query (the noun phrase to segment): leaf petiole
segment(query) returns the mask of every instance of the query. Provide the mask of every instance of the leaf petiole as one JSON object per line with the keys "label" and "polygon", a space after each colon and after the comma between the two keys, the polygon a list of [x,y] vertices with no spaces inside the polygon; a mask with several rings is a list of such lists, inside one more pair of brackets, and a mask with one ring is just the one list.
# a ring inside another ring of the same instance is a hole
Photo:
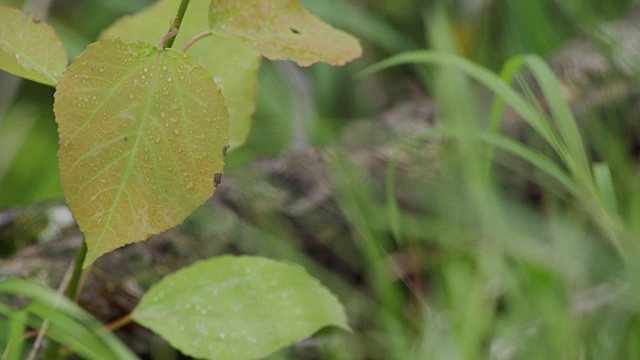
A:
{"label": "leaf petiole", "polygon": [[177,28],[172,28],[160,41],[157,47],[159,52],[160,51],[161,51],[168,47],[170,47],[169,42],[173,42],[173,39],[177,36],[178,30]]}
{"label": "leaf petiole", "polygon": [[194,43],[200,39],[213,34],[210,30],[207,30],[197,34],[185,44],[182,50],[183,53],[187,53],[186,52]]}

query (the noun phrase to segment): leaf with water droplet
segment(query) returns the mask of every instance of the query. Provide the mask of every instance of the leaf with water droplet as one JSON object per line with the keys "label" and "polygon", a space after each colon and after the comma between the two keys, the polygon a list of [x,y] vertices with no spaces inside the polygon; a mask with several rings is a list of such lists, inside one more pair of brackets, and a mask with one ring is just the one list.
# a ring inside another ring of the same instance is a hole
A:
{"label": "leaf with water droplet", "polygon": [[0,6],[0,69],[21,77],[47,85],[55,86],[67,66],[68,59],[61,42],[54,29],[48,24],[30,14],[26,17],[20,10],[5,6]]}
{"label": "leaf with water droplet", "polygon": [[[236,148],[243,144],[248,136],[256,106],[257,76],[261,57],[238,40],[209,36],[199,40],[188,49],[187,53],[198,61],[212,76],[222,90],[230,116],[230,144],[232,148]],[[167,32],[167,23],[174,17],[181,0],[162,0],[131,16],[125,16],[103,31],[100,38],[107,39],[120,39],[126,42],[144,41],[155,45]],[[183,19],[180,31],[174,43],[173,48],[181,48],[197,34],[208,28],[208,12],[209,0],[192,0]],[[184,76],[181,72],[178,76]]]}
{"label": "leaf with water droplet", "polygon": [[336,29],[306,11],[299,0],[211,0],[209,14],[211,30],[221,35],[233,37],[242,41],[249,47],[272,60],[291,60],[302,66],[308,66],[316,62],[325,62],[332,65],[343,65],[347,62],[359,57],[362,52],[358,40],[346,33]]}
{"label": "leaf with water droplet", "polygon": [[[231,149],[235,149],[244,143],[250,131],[253,117],[256,107],[256,101],[258,74],[261,60],[261,56],[236,39],[227,39],[214,36],[209,36],[201,39],[188,49],[187,53],[198,60],[214,77],[215,81],[222,89],[230,115],[231,122],[230,131],[230,143]],[[208,26],[207,8],[210,0],[192,0],[186,13],[182,28],[175,42],[181,46]]]}
{"label": "leaf with water droplet", "polygon": [[[179,224],[213,194],[214,188],[211,179],[223,170],[224,158],[219,149],[228,144],[228,115],[221,92],[209,75],[195,60],[171,49],[160,51],[147,44],[125,44],[120,41],[106,40],[92,44],[72,64],[59,82],[55,96],[54,110],[60,137],[59,155],[62,183],[67,202],[85,236],[88,252],[85,267],[103,254],[126,244],[139,241]],[[177,77],[177,68],[188,67],[192,69],[182,80]],[[167,74],[176,80],[168,83]]]}
{"label": "leaf with water droplet", "polygon": [[154,331],[186,355],[198,358],[233,360],[262,358],[279,349],[310,336],[323,327],[334,326],[349,330],[344,309],[335,296],[307,273],[302,267],[263,258],[244,256],[240,257],[224,256],[200,262],[166,277],[148,291],[132,313],[134,321]]}

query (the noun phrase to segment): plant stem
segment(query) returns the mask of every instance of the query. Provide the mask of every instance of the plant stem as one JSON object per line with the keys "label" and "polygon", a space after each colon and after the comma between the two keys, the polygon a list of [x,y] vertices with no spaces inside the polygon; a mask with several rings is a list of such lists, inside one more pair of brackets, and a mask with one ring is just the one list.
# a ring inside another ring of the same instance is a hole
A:
{"label": "plant stem", "polygon": [[179,7],[176,17],[172,20],[171,27],[168,34],[174,34],[166,40],[163,44],[162,49],[169,48],[172,46],[175,39],[178,33],[181,24],[187,9],[190,0],[182,0]]}
{"label": "plant stem", "polygon": [[183,53],[187,53],[185,52],[198,40],[207,36],[212,35],[211,31],[209,30],[205,31],[204,31],[196,35],[190,40],[185,44],[182,50]]}
{"label": "plant stem", "polygon": [[131,313],[128,314],[110,323],[97,333],[97,335],[99,335],[106,332],[112,332],[117,330],[124,326],[130,324],[133,320],[131,316]]}
{"label": "plant stem", "polygon": [[78,288],[79,280],[83,272],[82,267],[86,257],[87,251],[87,246],[85,241],[83,240],[82,244],[77,254],[74,266],[74,270],[70,281],[68,286],[65,292],[65,296],[73,300],[75,298]]}

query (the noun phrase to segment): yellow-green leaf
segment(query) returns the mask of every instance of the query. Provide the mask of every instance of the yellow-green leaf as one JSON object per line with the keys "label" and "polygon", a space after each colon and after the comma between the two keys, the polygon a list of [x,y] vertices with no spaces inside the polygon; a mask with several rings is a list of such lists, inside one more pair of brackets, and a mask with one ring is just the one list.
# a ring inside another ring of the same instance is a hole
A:
{"label": "yellow-green leaf", "polygon": [[362,51],[358,41],[350,35],[334,28],[311,14],[304,9],[299,0],[211,0],[209,13],[211,30],[219,34],[234,37],[241,40],[249,47],[272,60],[291,60],[302,66],[308,66],[316,62],[323,62],[333,65],[342,65],[360,56]]}
{"label": "yellow-green leaf", "polygon": [[166,277],[148,291],[133,312],[132,317],[136,322],[154,331],[183,353],[197,358],[233,360],[246,360],[263,358],[276,350],[312,335],[323,327],[334,326],[349,330],[344,309],[336,297],[301,267],[263,258],[244,256],[240,257],[224,256],[199,262]]}
{"label": "yellow-green leaf", "polygon": [[[230,145],[232,149],[242,145],[245,141],[250,129],[256,104],[257,76],[261,57],[237,40],[210,36],[201,39],[188,49],[187,54],[194,58],[210,73],[222,90],[230,116]],[[123,17],[108,28],[101,35],[102,39],[120,39],[126,42],[144,41],[155,45],[167,33],[170,20],[175,16],[181,0],[162,0],[146,8],[137,14]],[[180,50],[189,40],[199,33],[208,30],[208,0],[192,0],[183,19],[180,31],[173,47]]]}
{"label": "yellow-green leaf", "polygon": [[54,110],[60,136],[59,156],[62,182],[67,202],[84,234],[88,247],[85,267],[102,254],[129,243],[139,241],[179,224],[214,193],[214,177],[223,172],[224,159],[223,151],[228,142],[228,115],[221,92],[206,70],[186,54],[170,49],[159,51],[153,46],[145,44],[126,44],[119,41],[105,40],[91,45],[72,64],[59,82],[55,96]]}
{"label": "yellow-green leaf", "polygon": [[47,85],[55,86],[66,68],[68,59],[61,42],[54,29],[46,23],[30,14],[26,17],[20,10],[5,6],[0,6],[0,69],[21,77]]}
{"label": "yellow-green leaf", "polygon": [[[186,53],[199,61],[213,76],[215,81],[222,89],[230,115],[230,145],[233,150],[244,143],[248,135],[252,124],[252,120],[256,107],[257,82],[261,56],[247,47],[241,42],[235,39],[227,39],[214,36],[209,36],[197,41]],[[204,30],[208,30],[207,8],[210,0],[192,0],[186,14],[179,34],[176,40],[176,44],[181,47],[196,35]]]}
{"label": "yellow-green leaf", "polygon": [[110,26],[102,31],[99,39],[119,39],[125,42],[135,42],[140,41],[155,45],[159,43],[162,37],[168,32],[171,20],[176,14],[180,0],[161,0],[145,8],[139,12],[133,15],[124,16],[116,21]]}

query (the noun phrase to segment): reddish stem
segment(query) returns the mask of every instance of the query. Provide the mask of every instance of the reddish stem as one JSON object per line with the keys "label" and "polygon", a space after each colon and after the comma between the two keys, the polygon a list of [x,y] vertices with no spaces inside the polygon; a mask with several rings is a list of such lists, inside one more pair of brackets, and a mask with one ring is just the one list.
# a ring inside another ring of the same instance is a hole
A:
{"label": "reddish stem", "polygon": [[207,36],[212,35],[211,31],[209,30],[196,34],[191,40],[190,40],[185,44],[182,50],[183,53],[187,53],[185,52],[198,40]]}

